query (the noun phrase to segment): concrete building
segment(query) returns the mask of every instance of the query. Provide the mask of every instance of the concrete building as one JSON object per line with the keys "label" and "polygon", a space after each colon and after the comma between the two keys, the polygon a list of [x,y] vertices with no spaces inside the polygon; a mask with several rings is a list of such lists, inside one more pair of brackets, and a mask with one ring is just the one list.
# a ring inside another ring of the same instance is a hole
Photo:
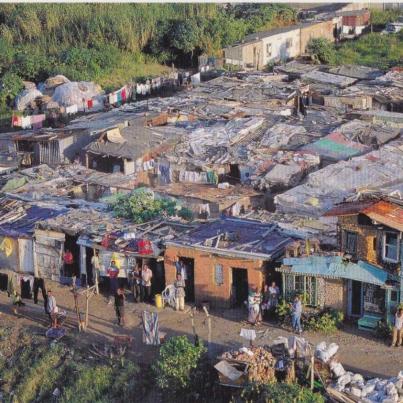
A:
{"label": "concrete building", "polygon": [[310,39],[322,37],[334,42],[337,31],[337,24],[331,19],[324,21],[317,21],[297,24],[268,31],[260,32],[249,35],[241,42],[224,49],[224,55],[226,63],[248,68],[262,69],[269,63],[288,60],[297,57],[306,52],[306,48]]}

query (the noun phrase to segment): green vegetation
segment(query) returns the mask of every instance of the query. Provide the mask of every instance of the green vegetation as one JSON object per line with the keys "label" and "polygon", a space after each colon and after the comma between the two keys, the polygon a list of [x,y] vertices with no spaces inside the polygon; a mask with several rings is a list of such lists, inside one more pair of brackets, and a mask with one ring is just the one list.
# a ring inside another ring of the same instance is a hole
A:
{"label": "green vegetation", "polygon": [[[228,6],[213,4],[0,4],[0,78],[8,87],[0,92],[0,112],[11,106],[21,79],[39,82],[54,74],[63,74],[73,80],[93,80],[107,90],[114,89],[133,79],[158,75],[167,70],[171,63],[187,66],[194,64],[197,56],[202,53],[219,56],[222,48],[254,31],[288,24],[295,20],[295,10],[285,5],[242,5]],[[13,78],[13,88],[9,88],[9,78]]]}
{"label": "green vegetation", "polygon": [[309,41],[307,49],[310,54],[317,60],[322,63],[327,64],[333,64],[335,61],[335,52],[333,43],[328,40],[324,38],[314,38]]}
{"label": "green vegetation", "polygon": [[403,15],[403,10],[399,8],[400,9],[383,10],[375,9],[371,9],[371,23],[376,27],[381,27],[383,28],[387,23],[396,21],[398,17]]}
{"label": "green vegetation", "polygon": [[129,195],[121,194],[109,202],[110,207],[112,208],[116,216],[130,219],[137,223],[143,223],[154,219],[158,217],[171,217],[177,215],[182,218],[189,220],[192,218],[191,210],[178,206],[174,200],[162,198],[158,199],[154,198],[153,193],[143,189],[141,189]]}
{"label": "green vegetation", "polygon": [[152,366],[158,388],[168,397],[172,399],[188,395],[195,392],[195,383],[201,374],[196,370],[201,364],[203,355],[206,351],[205,347],[201,344],[192,345],[186,336],[171,337],[171,339],[160,347],[159,357],[153,366]]}
{"label": "green vegetation", "polygon": [[304,323],[303,326],[305,329],[317,332],[321,332],[327,334],[334,333],[341,325],[344,319],[344,314],[340,311],[335,310],[331,309],[325,309],[317,314],[309,317]]}
{"label": "green vegetation", "polygon": [[[86,349],[80,350],[78,340],[70,340],[52,345],[42,337],[34,336],[27,330],[18,330],[14,327],[6,327],[1,330],[0,337],[0,348],[2,355],[0,362],[0,377],[2,381],[2,394],[5,402],[48,402],[53,400],[53,393],[57,387],[60,393],[58,401],[83,403],[88,402],[117,402],[130,401],[134,395],[140,400],[144,397],[147,390],[146,377],[139,377],[139,367],[126,357],[116,354],[110,358],[96,358],[88,359],[90,355]],[[71,349],[70,344],[76,346]]]}
{"label": "green vegetation", "polygon": [[300,386],[297,384],[275,383],[277,384],[251,384],[243,390],[241,397],[244,402],[251,403],[281,403],[285,402],[302,403],[324,403],[325,399],[320,394],[312,392],[311,390]]}
{"label": "green vegetation", "polygon": [[358,64],[377,68],[385,70],[402,64],[403,58],[403,31],[397,34],[383,35],[379,33],[372,33],[363,36],[358,40],[343,43],[337,50],[335,56],[336,63],[339,65],[344,64]]}

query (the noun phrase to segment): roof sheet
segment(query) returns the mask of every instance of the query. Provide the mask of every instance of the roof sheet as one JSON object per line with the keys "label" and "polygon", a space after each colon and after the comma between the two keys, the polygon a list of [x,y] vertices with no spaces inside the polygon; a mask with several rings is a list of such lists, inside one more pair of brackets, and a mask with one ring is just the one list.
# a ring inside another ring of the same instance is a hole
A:
{"label": "roof sheet", "polygon": [[275,225],[249,220],[230,218],[223,218],[200,226],[174,241],[175,244],[187,245],[197,247],[206,248],[206,247],[219,253],[221,251],[232,252],[235,256],[237,253],[244,253],[262,255],[266,255],[268,259],[279,255],[287,244],[293,239],[280,233]]}
{"label": "roof sheet", "polygon": [[377,202],[373,200],[369,200],[365,201],[349,202],[339,204],[330,210],[325,213],[324,216],[335,216],[354,215],[359,213],[363,211],[363,209],[367,208],[373,205],[373,204]]}
{"label": "roof sheet", "polygon": [[386,201],[380,201],[367,207],[362,210],[362,213],[368,216],[373,220],[381,223],[390,227],[398,230],[403,232],[403,207]]}
{"label": "roof sheet", "polygon": [[[381,286],[385,286],[388,279],[388,273],[385,271],[371,264],[361,261],[354,263],[346,261],[345,262],[341,256],[308,256],[310,257],[294,258],[287,258],[283,260],[284,265],[291,266],[291,272],[295,274],[314,276],[345,279],[353,280]],[[287,271],[284,267],[281,271]]]}

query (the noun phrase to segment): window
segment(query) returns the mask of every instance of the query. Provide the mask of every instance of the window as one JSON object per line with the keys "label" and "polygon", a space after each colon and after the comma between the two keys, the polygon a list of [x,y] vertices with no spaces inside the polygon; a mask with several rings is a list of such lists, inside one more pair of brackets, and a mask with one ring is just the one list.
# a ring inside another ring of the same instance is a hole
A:
{"label": "window", "polygon": [[352,232],[348,231],[344,231],[344,252],[346,252],[350,254],[355,255],[357,251],[357,233]]}
{"label": "window", "polygon": [[287,300],[291,300],[296,294],[300,295],[304,295],[306,299],[305,304],[311,306],[317,306],[317,282],[315,277],[307,276],[289,275],[285,275],[285,296]]}
{"label": "window", "polygon": [[292,42],[293,44],[292,38],[288,38],[286,41],[286,48],[288,49],[292,47]]}
{"label": "window", "polygon": [[221,264],[216,264],[214,267],[214,280],[216,285],[222,285],[224,284],[223,267]]}
{"label": "window", "polygon": [[267,57],[271,57],[272,53],[272,47],[271,43],[267,43],[269,44],[266,44],[266,49]]}
{"label": "window", "polygon": [[399,255],[398,246],[399,242],[397,233],[390,232],[386,232],[384,235],[383,240],[383,260],[397,263],[398,261]]}

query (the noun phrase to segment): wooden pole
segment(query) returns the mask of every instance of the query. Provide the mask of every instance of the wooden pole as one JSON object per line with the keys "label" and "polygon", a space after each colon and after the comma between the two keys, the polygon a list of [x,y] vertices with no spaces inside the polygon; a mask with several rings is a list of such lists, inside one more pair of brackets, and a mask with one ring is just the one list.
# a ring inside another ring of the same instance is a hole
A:
{"label": "wooden pole", "polygon": [[82,329],[82,324],[79,310],[78,303],[78,297],[76,289],[74,287],[73,291],[73,295],[75,304],[75,310],[78,322],[78,327],[79,333]]}
{"label": "wooden pole", "polygon": [[206,307],[207,306],[203,306],[203,309],[205,313],[207,318],[208,328],[208,354],[212,353],[211,352],[210,350],[211,344],[211,319],[208,311]]}
{"label": "wooden pole", "polygon": [[85,323],[85,330],[87,330],[88,326],[89,308],[89,297],[90,299],[89,292],[89,287],[87,284],[86,297],[86,306]]}
{"label": "wooden pole", "polygon": [[314,388],[314,356],[312,355],[311,359],[311,363],[310,380],[310,387],[312,391]]}

